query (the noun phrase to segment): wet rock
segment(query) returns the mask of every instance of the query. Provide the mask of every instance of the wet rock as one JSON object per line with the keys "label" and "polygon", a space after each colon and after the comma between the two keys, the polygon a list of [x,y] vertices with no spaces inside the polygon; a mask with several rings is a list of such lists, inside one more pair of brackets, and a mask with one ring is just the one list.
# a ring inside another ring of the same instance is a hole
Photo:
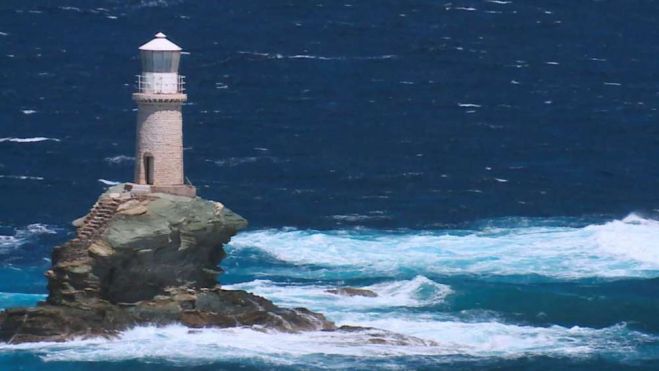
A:
{"label": "wet rock", "polygon": [[122,184],[102,195],[87,216],[76,220],[77,237],[53,250],[51,269],[47,271],[49,295],[47,301],[34,308],[13,308],[0,313],[0,341],[15,343],[42,341],[56,341],[99,336],[114,337],[118,332],[137,325],[181,323],[193,328],[245,326],[289,332],[334,329],[334,324],[321,315],[303,308],[283,309],[264,298],[242,291],[223,290],[217,284],[220,271],[218,265],[225,255],[223,247],[248,222],[220,203],[202,199],[155,193],[134,195],[123,191]]}
{"label": "wet rock", "polygon": [[372,297],[376,297],[379,295],[373,291],[366,289],[353,288],[349,287],[344,287],[346,288],[342,288],[332,289],[326,290],[326,292],[337,295],[354,297],[352,296]]}
{"label": "wet rock", "polygon": [[[373,328],[343,326],[338,328],[321,314],[302,308],[280,308],[265,298],[240,290],[224,290],[217,284],[221,269],[217,267],[225,255],[223,244],[247,225],[247,221],[220,203],[201,199],[155,193],[131,194],[120,184],[102,195],[87,216],[76,220],[77,237],[53,249],[51,269],[47,271],[49,298],[34,308],[13,308],[0,312],[0,341],[14,343],[69,340],[75,338],[114,337],[121,331],[140,325],[164,325],[179,323],[192,328],[217,327],[248,327],[259,330],[273,330],[290,333],[305,331],[333,331],[355,333],[360,344],[432,346],[437,344],[420,339]],[[370,290],[346,287],[326,291],[334,294],[348,296],[377,297],[376,293]]]}
{"label": "wet rock", "polygon": [[369,327],[350,326],[345,325],[333,330],[339,332],[345,332],[361,336],[357,337],[366,343],[378,345],[414,346],[422,346],[426,347],[435,346],[440,346],[437,342],[407,335],[400,334],[395,332]]}

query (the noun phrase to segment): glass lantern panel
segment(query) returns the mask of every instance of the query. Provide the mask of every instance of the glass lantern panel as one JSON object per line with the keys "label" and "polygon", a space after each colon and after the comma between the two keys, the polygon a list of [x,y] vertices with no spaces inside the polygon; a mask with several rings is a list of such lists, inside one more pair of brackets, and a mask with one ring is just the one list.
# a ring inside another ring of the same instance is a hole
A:
{"label": "glass lantern panel", "polygon": [[180,51],[141,51],[142,68],[143,72],[170,73],[177,73],[180,59]]}

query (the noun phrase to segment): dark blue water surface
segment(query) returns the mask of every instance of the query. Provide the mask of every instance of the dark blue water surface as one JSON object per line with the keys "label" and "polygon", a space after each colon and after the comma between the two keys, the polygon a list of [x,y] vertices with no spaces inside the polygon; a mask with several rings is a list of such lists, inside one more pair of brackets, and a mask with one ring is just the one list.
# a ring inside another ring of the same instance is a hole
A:
{"label": "dark blue water surface", "polygon": [[[0,347],[0,369],[106,370],[168,368],[211,369],[260,368],[418,368],[607,369],[659,367],[659,183],[659,2],[647,0],[433,1],[228,0],[224,1],[160,0],[3,0],[0,4],[0,307],[31,304],[43,298],[50,249],[71,235],[70,221],[84,214],[108,182],[132,181],[136,111],[131,96],[139,66],[137,48],[160,30],[185,49],[181,70],[186,75],[189,100],[184,108],[185,172],[203,197],[218,200],[250,220],[250,229],[229,245],[223,282],[267,296],[283,305],[304,304],[341,323],[381,326],[398,322],[413,335],[439,342],[445,353],[393,349],[385,355],[376,347],[345,354],[340,345],[308,345],[318,352],[255,351],[245,339],[237,356],[192,335],[189,353],[168,357],[157,350],[170,345],[176,350],[177,329],[169,329],[148,349],[115,345],[71,345],[72,349]],[[322,296],[323,289],[338,285],[369,286],[389,300],[380,304],[356,302],[346,306]],[[128,334],[123,344],[144,344],[141,332]],[[433,334],[423,333],[420,323],[427,323]]]}

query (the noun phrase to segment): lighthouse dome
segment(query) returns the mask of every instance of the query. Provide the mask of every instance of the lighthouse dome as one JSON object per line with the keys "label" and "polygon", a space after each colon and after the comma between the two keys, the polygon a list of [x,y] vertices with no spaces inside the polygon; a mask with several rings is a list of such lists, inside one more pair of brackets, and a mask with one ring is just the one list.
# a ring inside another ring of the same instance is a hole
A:
{"label": "lighthouse dome", "polygon": [[156,34],[154,39],[150,41],[139,47],[140,50],[145,51],[181,51],[182,49],[177,45],[167,39],[165,34],[160,32]]}

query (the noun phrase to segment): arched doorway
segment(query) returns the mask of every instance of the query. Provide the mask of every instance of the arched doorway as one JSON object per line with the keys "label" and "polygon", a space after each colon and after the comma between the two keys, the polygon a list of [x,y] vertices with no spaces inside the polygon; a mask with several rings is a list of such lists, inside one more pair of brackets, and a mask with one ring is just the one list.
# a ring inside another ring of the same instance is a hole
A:
{"label": "arched doorway", "polygon": [[150,154],[146,153],[148,154],[145,154],[143,159],[144,163],[144,168],[145,180],[146,184],[151,185],[155,184],[154,183],[154,157]]}

